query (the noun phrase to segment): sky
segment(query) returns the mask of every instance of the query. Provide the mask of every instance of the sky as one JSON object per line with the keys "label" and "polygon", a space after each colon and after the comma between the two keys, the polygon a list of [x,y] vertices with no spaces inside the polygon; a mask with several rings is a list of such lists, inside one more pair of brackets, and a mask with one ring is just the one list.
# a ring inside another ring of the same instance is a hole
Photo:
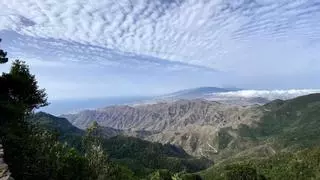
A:
{"label": "sky", "polygon": [[[0,47],[7,50],[10,58],[25,60],[37,78],[41,87],[46,88],[49,98],[53,100],[118,96],[145,96],[162,94],[182,89],[203,86],[236,87],[247,89],[295,89],[320,88],[320,82],[318,78],[320,74],[320,1],[316,0],[89,0],[0,0],[0,36],[3,40]],[[0,71],[7,71],[9,64],[0,66]]]}

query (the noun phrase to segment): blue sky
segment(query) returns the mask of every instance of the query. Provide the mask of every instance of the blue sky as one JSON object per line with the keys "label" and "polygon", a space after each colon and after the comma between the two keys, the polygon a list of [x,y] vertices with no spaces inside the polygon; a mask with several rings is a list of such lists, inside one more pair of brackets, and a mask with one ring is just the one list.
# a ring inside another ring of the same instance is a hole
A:
{"label": "blue sky", "polygon": [[[251,89],[275,89],[320,88],[320,5],[319,0],[103,0],[2,0],[0,4],[0,36],[3,40],[1,47],[9,52],[10,57],[26,60],[37,77],[41,86],[47,89],[50,99],[83,98],[92,98],[112,96],[151,95],[160,94],[186,88],[202,86],[234,86]],[[9,65],[0,66],[0,71],[5,71]]]}

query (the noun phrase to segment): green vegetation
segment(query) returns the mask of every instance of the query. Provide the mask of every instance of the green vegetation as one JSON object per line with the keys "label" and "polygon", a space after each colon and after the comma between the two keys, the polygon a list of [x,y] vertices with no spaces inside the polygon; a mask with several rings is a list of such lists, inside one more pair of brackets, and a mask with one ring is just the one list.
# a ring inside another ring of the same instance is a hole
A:
{"label": "green vegetation", "polygon": [[[297,133],[296,136],[300,141],[289,141],[290,137],[284,129],[291,129],[293,133],[303,131],[306,126],[311,130],[318,130],[318,126],[311,127],[306,125],[310,123],[314,124],[318,123],[316,115],[318,106],[318,99],[319,95],[311,95],[288,101],[273,102],[262,107],[267,111],[261,121],[252,127],[242,125],[237,129],[227,128],[221,129],[218,135],[220,156],[224,156],[218,164],[202,172],[193,174],[188,174],[205,168],[208,164],[208,161],[192,158],[181,149],[169,144],[165,145],[154,143],[131,137],[118,136],[107,139],[99,139],[100,144],[106,154],[112,163],[122,168],[120,172],[124,171],[123,175],[128,175],[132,178],[143,179],[155,179],[163,180],[167,179],[186,180],[193,180],[202,179],[206,180],[233,179],[255,180],[274,179],[316,179],[320,177],[320,149],[315,147],[314,143],[309,142],[317,142],[317,137],[313,137],[309,136],[309,139],[302,139],[303,135],[307,135],[310,133]],[[67,120],[42,113],[37,116],[44,126],[48,122],[49,127],[54,127],[59,132],[78,134],[76,130],[70,130]],[[301,99],[303,103],[291,112],[296,112],[297,116],[288,117],[283,115],[289,111],[286,107],[293,107],[292,102],[298,104]],[[54,125],[49,121],[61,122],[65,126]],[[270,118],[274,111],[280,118]],[[93,124],[94,130],[99,129],[99,124]],[[309,119],[306,120],[300,119],[303,114]],[[274,123],[274,125],[264,126],[267,123]],[[97,136],[98,134],[91,130],[93,135]],[[311,112],[309,107],[315,108]],[[272,150],[276,151],[276,154],[271,153]],[[298,152],[297,149],[305,149]],[[305,101],[306,97],[310,101]]]}
{"label": "green vegetation", "polygon": [[200,173],[203,179],[223,180],[226,179],[243,179],[248,180],[252,179],[256,180],[261,179],[279,180],[277,179],[286,180],[295,180],[320,179],[320,148],[311,148],[294,153],[280,153],[275,155],[268,158],[256,159],[238,160],[226,165],[219,165],[209,169]]}
{"label": "green vegetation", "polygon": [[48,131],[56,136],[59,141],[63,143],[66,142],[70,146],[68,147],[73,147],[80,151],[82,151],[82,139],[85,134],[86,133],[82,130],[72,125],[67,119],[54,116],[43,112],[41,112],[30,115],[27,120],[33,125],[38,128],[40,128],[45,131]]}
{"label": "green vegetation", "polygon": [[63,136],[68,135],[72,135],[79,136],[84,135],[84,131],[72,125],[67,119],[54,116],[47,113],[41,112],[33,114],[32,114],[29,119],[30,122],[36,125],[44,128],[48,130],[55,131],[60,135]]}
{"label": "green vegetation", "polygon": [[311,94],[313,95],[304,96],[300,97],[274,105],[270,103],[264,107],[267,108],[271,111],[267,112],[256,128],[247,129],[255,136],[261,138],[270,138],[274,139],[279,147],[286,148],[294,146],[298,146],[300,148],[305,148],[315,146],[320,142],[320,137],[316,134],[320,134],[320,94]]}
{"label": "green vegetation", "polygon": [[[313,94],[286,101],[277,100],[265,105],[261,107],[265,112],[261,120],[252,126],[242,125],[237,129],[227,128],[221,129],[218,138],[219,144],[224,145],[219,148],[220,152],[215,158],[220,161],[216,165],[211,168],[200,173],[203,179],[235,179],[235,175],[239,179],[279,179],[283,180],[298,179],[320,179],[320,149],[318,148],[320,140],[320,94]],[[231,133],[233,135],[230,140]]]}
{"label": "green vegetation", "polygon": [[[12,65],[9,73],[3,73],[0,77],[0,131],[1,143],[4,149],[4,160],[8,165],[13,177],[18,180],[23,179],[57,179],[62,180],[79,179],[134,179],[131,171],[123,167],[110,162],[102,148],[99,141],[89,135],[84,136],[84,139],[91,138],[90,144],[86,141],[82,142],[81,152],[58,140],[80,132],[71,126],[60,125],[55,122],[50,125],[61,127],[61,132],[73,130],[59,138],[57,133],[52,133],[30,121],[30,117],[35,109],[47,105],[47,97],[44,89],[39,89],[35,76],[29,72],[29,68],[24,61],[15,60]],[[6,63],[8,60],[4,51],[0,49],[0,63]]]}
{"label": "green vegetation", "polygon": [[233,139],[231,135],[226,131],[228,130],[226,127],[225,129],[221,129],[218,133],[219,144],[218,145],[220,146],[218,146],[220,150],[225,149],[231,141]]}
{"label": "green vegetation", "polygon": [[286,101],[276,100],[259,108],[264,112],[260,120],[252,125],[241,125],[236,129],[232,129],[231,127],[220,129],[219,133],[216,140],[219,144],[219,153],[212,156],[217,163],[234,161],[234,158],[240,159],[242,158],[267,157],[276,153],[284,151],[295,152],[302,149],[315,147],[319,145],[320,139],[320,127],[320,94],[311,94]]}
{"label": "green vegetation", "polygon": [[[8,62],[8,58],[5,56],[7,56],[7,52],[3,51],[5,50],[0,49],[0,64],[7,63]],[[1,43],[1,38],[0,41]]]}
{"label": "green vegetation", "polygon": [[90,132],[90,136],[94,136],[99,142],[105,153],[108,154],[108,158],[113,162],[119,165],[126,166],[135,173],[135,175],[141,178],[147,176],[151,173],[155,172],[159,169],[169,169],[171,173],[182,172],[180,171],[189,172],[194,172],[205,169],[212,165],[212,162],[204,158],[194,158],[189,155],[182,149],[176,146],[169,144],[163,145],[159,143],[154,143],[142,140],[138,138],[122,136],[116,136],[111,138],[105,139],[100,136],[100,130],[101,128],[95,121],[92,125],[86,132],[72,126],[66,119],[57,117],[41,112],[33,115],[30,120],[40,126],[54,133],[60,134],[60,141],[66,142],[81,151],[83,141],[81,137],[86,133]]}
{"label": "green vegetation", "polygon": [[123,163],[129,166],[132,170],[138,174],[144,174],[149,171],[153,171],[157,169],[170,169],[171,172],[178,172],[183,171],[190,172],[194,172],[208,168],[212,163],[205,159],[198,159],[191,157],[185,153],[182,149],[169,144],[163,145],[159,143],[153,143],[136,138],[130,137],[117,136],[103,141],[103,146],[108,154],[109,154],[110,158],[115,160],[116,162]]}

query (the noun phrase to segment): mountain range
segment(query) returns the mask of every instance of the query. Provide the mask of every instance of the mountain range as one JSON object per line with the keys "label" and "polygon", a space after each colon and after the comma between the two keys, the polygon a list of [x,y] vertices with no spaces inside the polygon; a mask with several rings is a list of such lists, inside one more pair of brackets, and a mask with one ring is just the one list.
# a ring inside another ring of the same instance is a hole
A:
{"label": "mountain range", "polygon": [[[187,152],[195,156],[214,157],[215,159],[226,156],[222,153],[228,152],[225,150],[220,154],[220,149],[226,145],[221,145],[221,136],[228,139],[235,139],[226,144],[231,145],[239,140],[239,132],[244,132],[249,133],[251,128],[258,126],[271,128],[275,129],[276,125],[270,125],[267,123],[271,123],[285,122],[287,113],[292,112],[292,109],[285,110],[287,106],[291,107],[296,101],[299,102],[308,99],[309,101],[303,102],[307,107],[314,102],[318,102],[319,94],[316,94],[285,101],[279,100],[272,101],[264,105],[253,105],[249,106],[235,105],[200,99],[186,100],[181,100],[151,104],[145,104],[133,106],[114,106],[92,110],[88,110],[73,114],[62,115],[74,125],[81,129],[85,129],[95,120],[98,124],[105,128],[105,133],[108,137],[122,134],[122,135],[138,137],[152,142],[169,143],[177,145],[181,147]],[[302,112],[311,109],[297,109],[293,112]],[[264,150],[273,151],[268,145]],[[294,116],[292,122],[300,116]],[[289,104],[286,106],[280,106],[280,104]],[[291,124],[287,122],[287,127]],[[298,119],[295,123],[299,123]]]}
{"label": "mountain range", "polygon": [[170,102],[179,100],[183,100],[202,99],[211,101],[215,101],[225,103],[233,105],[261,105],[269,102],[276,99],[280,99],[285,100],[308,94],[315,93],[320,93],[320,90],[316,89],[299,89],[277,90],[253,90],[234,88],[205,87],[204,87],[194,88],[181,90],[176,92],[166,94],[154,96],[138,96],[116,97],[104,97],[92,99],[74,99],[52,100],[50,102],[50,106],[45,107],[39,110],[56,115],[75,113],[85,110],[91,109],[95,109],[103,107],[121,105],[128,105],[130,106],[146,104],[155,104],[163,102]]}
{"label": "mountain range", "polygon": [[[193,157],[187,153],[180,147],[173,144],[164,144],[147,141],[125,134],[125,131],[101,126],[97,125],[94,130],[93,134],[98,137],[102,143],[103,149],[106,152],[113,162],[126,165],[138,176],[145,176],[157,169],[169,169],[173,172],[178,172],[182,171],[189,172],[195,172],[206,169],[214,163],[206,158],[199,158]],[[39,127],[51,132],[58,134],[60,141],[65,142],[79,150],[81,152],[83,138],[87,132],[74,126],[66,119],[61,117],[57,117],[47,113],[39,112],[30,117],[28,120]],[[141,133],[140,131],[135,133]]]}
{"label": "mountain range", "polygon": [[96,109],[102,107],[117,105],[123,105],[146,104],[152,104],[164,101],[170,101],[182,99],[192,99],[199,98],[204,99],[216,93],[236,91],[241,89],[233,88],[229,88],[207,87],[199,87],[197,88],[186,89],[175,92],[162,95],[152,96],[135,96],[113,97],[107,97],[91,99],[75,99],[53,100],[51,101],[49,106],[43,108],[40,110],[53,114],[58,115],[68,113],[75,113],[83,110],[90,109]]}
{"label": "mountain range", "polygon": [[228,88],[210,87],[197,87],[199,88],[194,88],[181,90],[176,92],[160,96],[160,98],[165,98],[184,99],[189,99],[200,98],[204,98],[209,95],[216,93],[238,91],[242,89],[234,88]]}
{"label": "mountain range", "polygon": [[176,144],[182,147],[189,153],[195,155],[202,155],[204,150],[214,146],[213,141],[215,135],[220,128],[231,126],[235,127],[240,124],[249,124],[261,116],[261,110],[254,106],[246,107],[231,105],[199,99],[194,100],[180,100],[172,102],[167,102],[134,106],[114,106],[93,110],[82,111],[76,114],[62,115],[74,125],[85,130],[93,121],[104,127],[109,129],[105,134],[114,134],[115,131],[109,128],[121,130],[116,132],[123,134],[139,137],[149,141]]}
{"label": "mountain range", "polygon": [[[33,117],[33,121],[48,129],[59,129],[65,140],[74,143],[70,137],[81,136],[85,133],[85,129],[95,122],[99,125],[97,132],[104,140],[105,149],[115,161],[125,164],[137,173],[141,170],[148,172],[147,168],[173,168],[170,164],[175,163],[175,171],[179,172],[182,168],[192,172],[202,170],[213,164],[212,168],[196,173],[205,179],[216,179],[226,172],[220,168],[231,163],[247,163],[261,170],[264,175],[272,177],[287,177],[283,173],[296,172],[293,168],[283,170],[266,168],[263,164],[269,164],[278,168],[286,162],[296,169],[298,162],[311,163],[316,163],[316,159],[310,159],[307,153],[316,154],[320,151],[311,149],[319,146],[320,122],[320,94],[311,94],[287,100],[274,100],[262,105],[253,105],[247,106],[231,104],[199,99],[180,100],[150,104],[114,106],[92,110],[88,110],[73,114],[69,114],[57,117],[44,113],[38,113]],[[150,152],[150,147],[155,148],[147,159],[143,158]],[[161,162],[161,164],[149,164],[151,158],[153,162]],[[318,175],[308,174],[302,177],[313,177]],[[298,161],[291,157],[301,157],[302,161]],[[120,148],[122,153],[117,153]],[[307,148],[310,150],[301,151]],[[293,175],[288,177],[297,177]],[[312,169],[316,169],[317,165]]]}

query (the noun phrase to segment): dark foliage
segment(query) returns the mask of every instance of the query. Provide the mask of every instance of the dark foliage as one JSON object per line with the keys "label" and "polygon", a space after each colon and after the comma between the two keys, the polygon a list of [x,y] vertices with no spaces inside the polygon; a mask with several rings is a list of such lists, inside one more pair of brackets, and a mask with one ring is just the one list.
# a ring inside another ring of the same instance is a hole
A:
{"label": "dark foliage", "polygon": [[[81,131],[65,122],[56,122],[52,121],[50,125],[45,128],[41,127],[37,122],[32,122],[36,116],[30,117],[35,109],[42,107],[47,105],[47,96],[44,89],[39,89],[34,75],[30,74],[29,68],[24,61],[15,60],[12,65],[9,73],[3,73],[0,77],[0,112],[1,116],[0,123],[0,143],[2,143],[4,150],[4,160],[8,165],[13,177],[18,180],[23,179],[69,180],[71,179],[78,180],[83,179],[87,180],[104,179],[133,179],[131,171],[121,166],[115,165],[108,161],[106,154],[103,151],[98,142],[92,143],[90,145],[83,147],[83,154],[81,154],[75,149],[64,143],[59,142],[58,140],[67,139],[76,135],[80,135]],[[0,49],[0,58],[2,64],[7,61],[5,52]],[[47,130],[49,126],[63,131],[52,133],[52,129]],[[42,114],[38,114],[38,118],[42,119],[41,122],[47,118]],[[59,137],[59,133],[64,135]]]}
{"label": "dark foliage", "polygon": [[204,169],[212,165],[212,162],[206,159],[200,159],[194,158],[185,153],[184,151],[177,147],[169,144],[163,145],[159,143],[153,143],[136,138],[120,136],[117,136],[103,141],[103,146],[108,153],[110,157],[118,162],[121,162],[128,165],[132,169],[139,174],[145,174],[149,169],[153,170],[160,169],[170,169],[171,172],[180,172],[178,171],[195,172]]}
{"label": "dark foliage", "polygon": [[258,175],[257,170],[249,166],[241,165],[230,165],[225,167],[226,175],[226,179],[229,180],[235,180],[233,179],[242,180],[261,180],[266,179],[264,176],[260,175]]}
{"label": "dark foliage", "polygon": [[[152,143],[152,142],[142,140],[138,138],[122,136],[116,136],[108,139],[102,138],[100,131],[101,127],[95,122],[85,132],[71,125],[66,119],[53,116],[52,115],[40,112],[32,116],[31,121],[44,128],[60,135],[59,140],[75,147],[81,152],[84,145],[92,142],[99,143],[103,149],[108,155],[109,159],[120,164],[127,166],[139,176],[142,177],[158,169],[170,169],[171,172],[177,172],[185,170],[187,172],[193,172],[202,170],[212,165],[212,162],[204,158],[194,158],[187,154],[184,150],[179,147],[169,144]],[[81,137],[86,134],[83,141]]]}
{"label": "dark foliage", "polygon": [[[0,50],[0,64],[7,63],[8,62],[8,58],[5,56],[7,56],[7,52],[6,52],[1,49]],[[0,38],[0,43],[2,41]]]}

